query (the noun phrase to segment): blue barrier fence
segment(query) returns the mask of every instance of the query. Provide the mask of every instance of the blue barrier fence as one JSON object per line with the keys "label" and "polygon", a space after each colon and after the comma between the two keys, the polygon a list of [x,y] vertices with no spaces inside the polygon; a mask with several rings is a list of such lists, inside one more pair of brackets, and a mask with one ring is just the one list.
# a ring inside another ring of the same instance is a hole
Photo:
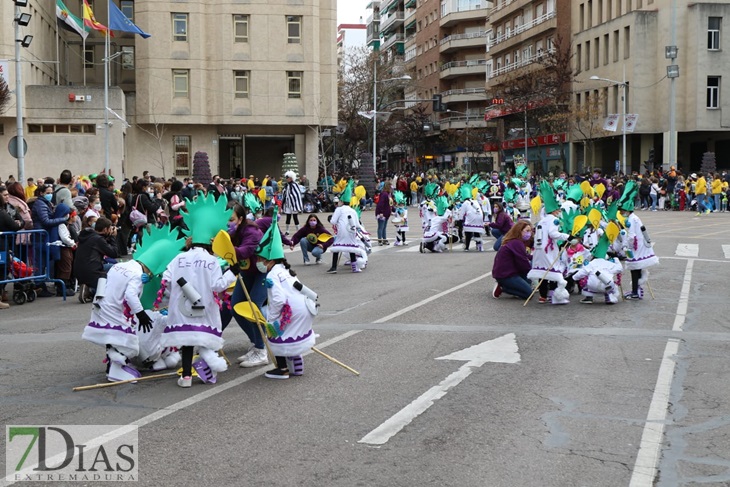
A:
{"label": "blue barrier fence", "polygon": [[[58,243],[49,242],[49,233],[44,230],[26,230],[15,232],[0,232],[0,284],[14,284],[14,294],[13,298],[16,303],[34,300],[36,296],[35,289],[44,286],[48,282],[53,282],[61,286],[65,302],[66,286],[63,280],[53,278],[53,271],[54,261],[50,261],[50,247]],[[25,295],[24,300],[16,293],[21,293]]]}

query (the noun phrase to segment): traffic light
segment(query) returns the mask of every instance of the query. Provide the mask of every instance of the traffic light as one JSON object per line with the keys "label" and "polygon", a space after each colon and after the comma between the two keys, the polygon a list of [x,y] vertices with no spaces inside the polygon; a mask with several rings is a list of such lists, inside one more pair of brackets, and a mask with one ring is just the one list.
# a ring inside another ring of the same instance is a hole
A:
{"label": "traffic light", "polygon": [[442,112],[446,111],[446,107],[442,104],[442,95],[438,94],[434,95],[432,100],[433,104],[432,109],[433,112]]}

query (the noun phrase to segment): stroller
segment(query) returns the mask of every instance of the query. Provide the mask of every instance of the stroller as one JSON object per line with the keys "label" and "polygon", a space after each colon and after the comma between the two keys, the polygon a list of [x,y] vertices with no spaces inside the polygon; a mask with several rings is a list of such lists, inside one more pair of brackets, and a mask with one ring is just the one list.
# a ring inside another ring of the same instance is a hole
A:
{"label": "stroller", "polygon": [[0,266],[5,263],[2,258],[6,258],[7,263],[8,276],[13,282],[13,302],[19,306],[27,302],[32,302],[36,300],[37,296],[36,288],[37,286],[33,281],[27,279],[33,276],[33,268],[22,261],[13,255],[11,250],[6,252],[0,252]]}
{"label": "stroller", "polygon": [[320,211],[319,207],[319,203],[316,196],[309,191],[306,191],[302,196],[303,209],[305,213],[311,214]]}

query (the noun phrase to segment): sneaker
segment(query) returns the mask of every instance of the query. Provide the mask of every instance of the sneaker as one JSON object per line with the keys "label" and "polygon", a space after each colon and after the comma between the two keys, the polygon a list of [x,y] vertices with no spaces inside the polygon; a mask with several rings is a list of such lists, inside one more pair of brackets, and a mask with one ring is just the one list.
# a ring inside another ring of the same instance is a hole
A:
{"label": "sneaker", "polygon": [[400,241],[395,241],[394,244],[394,246],[400,246],[402,245]]}
{"label": "sneaker", "polygon": [[186,377],[180,377],[177,382],[178,386],[184,388],[188,388],[192,386],[192,377],[188,376]]}
{"label": "sneaker", "polygon": [[255,367],[268,364],[269,360],[265,349],[254,348],[250,356],[247,360],[240,363],[240,367],[247,368]]}
{"label": "sneaker", "polygon": [[549,302],[549,298],[539,297],[538,302],[540,304],[544,304]]}
{"label": "sneaker", "polygon": [[638,293],[634,293],[630,292],[624,294],[624,299],[627,300],[641,300],[642,298]]}
{"label": "sneaker", "polygon": [[251,346],[252,347],[247,350],[247,352],[237,358],[236,361],[239,363],[246,361],[249,359],[255,347]]}
{"label": "sneaker", "polygon": [[335,274],[337,273],[337,269],[335,268],[331,268],[327,270],[327,273],[330,274]]}
{"label": "sneaker", "polygon": [[424,253],[424,245],[422,241],[419,245],[419,251],[420,253]]}
{"label": "sneaker", "polygon": [[289,377],[289,373],[288,369],[283,369],[275,368],[265,373],[265,377],[272,379],[288,379]]}
{"label": "sneaker", "polygon": [[316,266],[317,265],[321,264],[322,261],[321,258],[317,258],[315,261]]}
{"label": "sneaker", "polygon": [[497,299],[501,296],[502,292],[503,292],[501,287],[498,282],[496,282],[492,292],[492,297],[496,299]]}
{"label": "sneaker", "polygon": [[0,301],[0,309],[7,309],[11,306],[8,303]]}
{"label": "sneaker", "polygon": [[49,292],[47,288],[44,286],[40,288],[40,291],[37,291],[37,297],[53,297],[57,296],[53,293]]}
{"label": "sneaker", "polygon": [[304,265],[307,266],[311,265],[311,262],[307,260],[308,261],[304,261]]}
{"label": "sneaker", "polygon": [[593,304],[593,297],[591,296],[585,296],[584,298],[580,300],[580,303],[587,304]]}

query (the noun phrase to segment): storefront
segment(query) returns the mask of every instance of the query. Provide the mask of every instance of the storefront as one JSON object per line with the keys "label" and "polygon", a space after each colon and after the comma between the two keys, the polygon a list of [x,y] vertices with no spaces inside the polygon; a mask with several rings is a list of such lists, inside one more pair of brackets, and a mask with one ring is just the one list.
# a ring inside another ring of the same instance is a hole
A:
{"label": "storefront", "polygon": [[[527,151],[528,164],[532,173],[539,174],[557,173],[566,168],[569,157],[569,146],[566,142],[568,136],[564,133],[560,133],[528,138]],[[499,151],[500,155],[499,167],[501,171],[513,171],[515,155],[519,159],[525,156],[525,138],[517,138],[504,141],[500,144],[496,143],[485,144],[484,150],[491,152]]]}

